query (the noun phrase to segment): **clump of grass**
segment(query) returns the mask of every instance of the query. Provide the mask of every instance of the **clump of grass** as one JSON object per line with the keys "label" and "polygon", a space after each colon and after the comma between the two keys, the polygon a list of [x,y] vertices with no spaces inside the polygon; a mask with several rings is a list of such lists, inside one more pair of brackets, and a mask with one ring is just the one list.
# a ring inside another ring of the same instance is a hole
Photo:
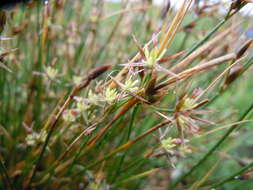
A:
{"label": "clump of grass", "polygon": [[[69,1],[61,0],[44,4],[38,1],[18,7],[11,11],[1,10],[0,15],[1,50],[0,55],[0,139],[1,143],[0,156],[1,188],[6,189],[174,189],[210,189],[219,187],[229,182],[235,181],[224,188],[236,188],[238,178],[251,179],[252,158],[247,155],[247,151],[252,145],[251,140],[241,143],[250,132],[249,128],[252,116],[251,83],[250,73],[253,60],[250,52],[252,40],[242,36],[242,30],[247,30],[247,19],[239,14],[240,10],[250,2],[237,0],[232,2],[226,15],[221,15],[216,9],[221,4],[202,4],[198,1],[184,0],[178,11],[171,9],[168,3],[163,11],[150,2],[142,3],[126,1],[121,4],[102,1]],[[205,23],[211,20],[210,25],[211,30],[205,28]],[[253,187],[252,181],[244,181],[245,185]],[[240,147],[246,149],[240,152]]]}

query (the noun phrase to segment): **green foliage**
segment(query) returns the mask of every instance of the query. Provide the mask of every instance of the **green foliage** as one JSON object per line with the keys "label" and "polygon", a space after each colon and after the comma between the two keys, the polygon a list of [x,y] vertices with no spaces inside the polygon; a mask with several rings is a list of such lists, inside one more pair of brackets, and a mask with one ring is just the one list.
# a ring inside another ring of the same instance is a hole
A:
{"label": "green foliage", "polygon": [[[91,190],[122,189],[207,189],[223,187],[223,189],[253,189],[252,176],[252,117],[252,67],[253,61],[250,44],[244,33],[250,28],[249,18],[241,16],[238,12],[247,3],[239,0],[231,8],[227,15],[222,15],[215,9],[217,5],[211,6],[210,11],[196,3],[193,9],[187,9],[187,2],[183,8],[177,11],[171,8],[165,17],[166,8],[152,6],[151,1],[114,3],[98,0],[69,1],[65,0],[58,0],[45,5],[36,1],[21,5],[12,10],[0,10],[0,15],[1,25],[0,64],[0,189],[87,189]],[[245,50],[242,55],[238,55],[239,50]],[[215,40],[223,35],[222,40]]]}

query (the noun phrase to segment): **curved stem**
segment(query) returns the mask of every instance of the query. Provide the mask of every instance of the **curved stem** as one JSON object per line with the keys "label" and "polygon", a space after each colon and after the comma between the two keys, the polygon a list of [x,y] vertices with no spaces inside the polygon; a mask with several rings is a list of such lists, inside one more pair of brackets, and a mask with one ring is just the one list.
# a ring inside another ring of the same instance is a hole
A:
{"label": "curved stem", "polygon": [[13,190],[14,189],[12,184],[8,173],[6,169],[4,164],[0,158],[0,171],[2,172],[0,172],[2,176],[3,180],[4,180],[5,177],[7,186],[9,186],[10,190]]}
{"label": "curved stem", "polygon": [[223,180],[217,183],[212,185],[209,189],[210,190],[218,187],[226,183],[230,182],[230,181],[235,179],[235,177],[240,175],[244,172],[253,167],[253,162],[251,162],[251,163],[243,167],[239,170],[226,178]]}

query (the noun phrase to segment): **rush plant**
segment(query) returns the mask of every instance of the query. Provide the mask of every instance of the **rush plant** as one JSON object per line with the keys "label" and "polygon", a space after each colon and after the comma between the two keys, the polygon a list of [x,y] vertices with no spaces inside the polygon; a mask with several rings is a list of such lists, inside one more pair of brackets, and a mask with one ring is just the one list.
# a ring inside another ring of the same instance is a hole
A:
{"label": "rush plant", "polygon": [[252,72],[253,56],[251,47],[253,40],[248,34],[252,29],[249,15],[242,15],[240,11],[252,2],[240,0],[230,2],[225,14],[218,10],[226,5],[209,1],[182,0],[179,9],[174,9],[168,0],[163,8],[153,5],[151,1],[124,1],[115,3],[99,0],[70,1],[64,0],[54,1],[28,1],[11,10],[4,5],[0,7],[0,174],[0,189],[86,189],[90,190],[159,189],[220,189],[253,189],[252,176],[253,156],[250,152],[253,146],[252,135]]}

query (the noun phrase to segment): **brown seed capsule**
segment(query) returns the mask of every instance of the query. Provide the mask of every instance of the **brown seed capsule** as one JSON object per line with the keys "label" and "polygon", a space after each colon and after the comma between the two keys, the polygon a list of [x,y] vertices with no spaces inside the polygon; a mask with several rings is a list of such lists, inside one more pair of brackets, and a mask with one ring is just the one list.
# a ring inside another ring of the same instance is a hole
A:
{"label": "brown seed capsule", "polygon": [[108,70],[113,66],[110,65],[106,65],[102,66],[98,68],[93,69],[90,73],[87,78],[89,80],[93,80],[98,77],[98,76],[102,74]]}
{"label": "brown seed capsule", "polygon": [[156,92],[155,87],[157,79],[157,75],[154,73],[152,73],[152,77],[148,83],[146,88],[145,93],[149,96],[151,96],[155,94]]}
{"label": "brown seed capsule", "polygon": [[231,10],[236,9],[238,9],[239,5],[240,7],[241,1],[242,0],[237,0],[233,1],[230,8]]}
{"label": "brown seed capsule", "polygon": [[192,30],[196,25],[196,23],[195,22],[191,22],[191,23],[187,25],[182,29],[186,32],[192,32]]}
{"label": "brown seed capsule", "polygon": [[225,84],[226,86],[230,84],[237,79],[238,75],[239,77],[240,75],[243,70],[243,66],[236,66],[232,68],[228,76],[225,81]]}
{"label": "brown seed capsule", "polygon": [[253,41],[253,37],[252,39],[250,39],[246,42],[244,43],[242,47],[241,47],[237,53],[236,59],[237,59],[241,58],[244,54],[250,47]]}
{"label": "brown seed capsule", "polygon": [[171,7],[171,3],[170,0],[167,0],[166,4],[165,2],[165,6],[162,10],[161,13],[161,18],[164,19],[166,18],[167,14],[169,11]]}

